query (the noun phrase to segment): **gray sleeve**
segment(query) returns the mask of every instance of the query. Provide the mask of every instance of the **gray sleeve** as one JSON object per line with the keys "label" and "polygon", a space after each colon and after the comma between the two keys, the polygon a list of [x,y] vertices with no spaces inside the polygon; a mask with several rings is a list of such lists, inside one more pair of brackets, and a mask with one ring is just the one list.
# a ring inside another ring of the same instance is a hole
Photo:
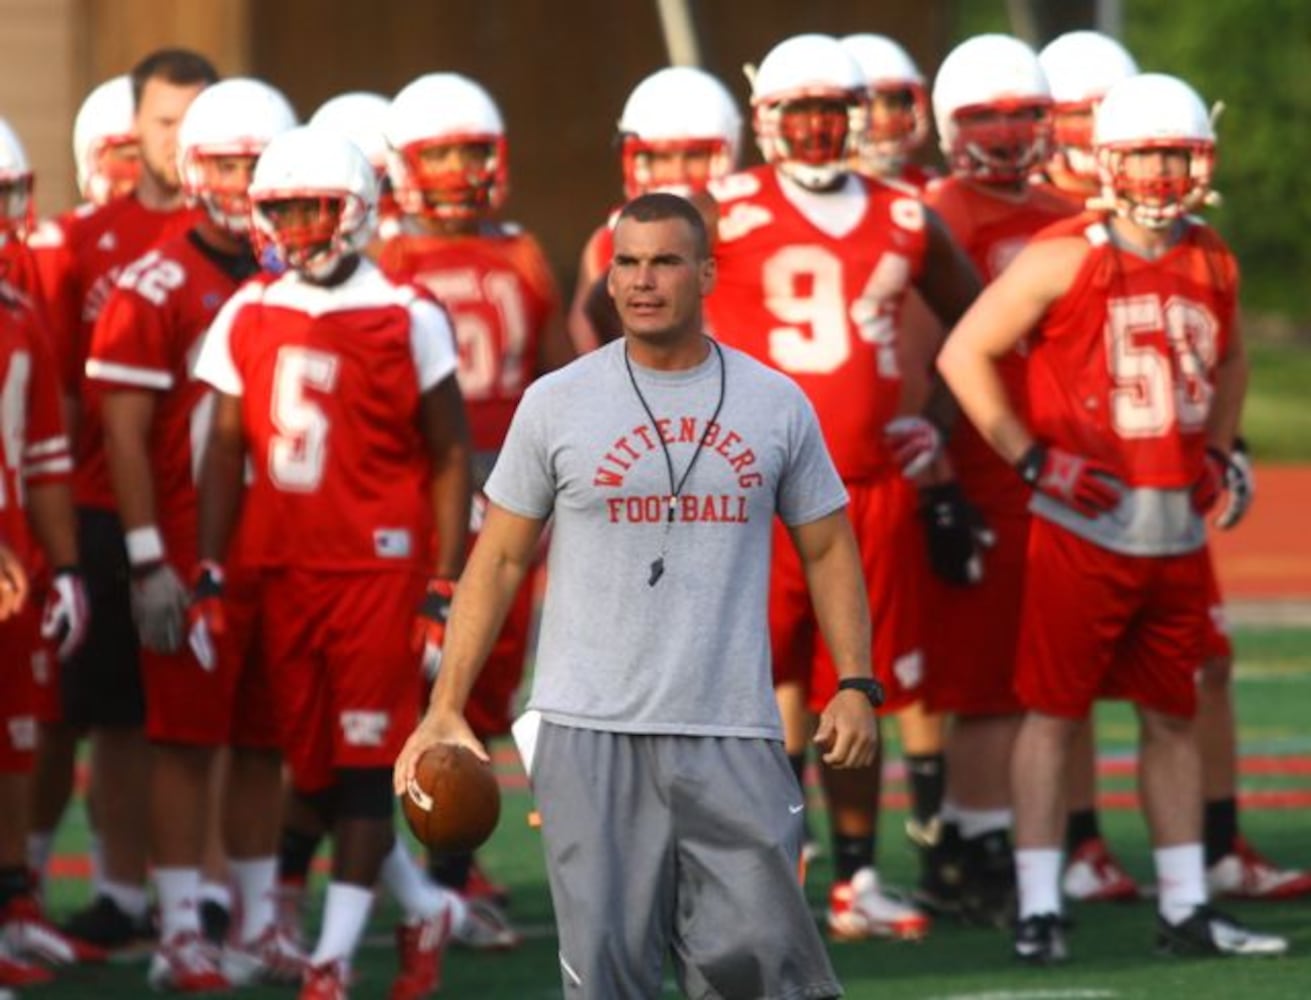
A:
{"label": "gray sleeve", "polygon": [[812,404],[797,390],[789,407],[788,460],[781,479],[777,500],[777,511],[783,522],[789,526],[813,522],[846,506],[848,496],[823,439]]}
{"label": "gray sleeve", "polygon": [[545,394],[530,387],[517,408],[505,441],[484,489],[488,499],[512,513],[536,519],[547,519],[553,510],[556,490],[550,446],[550,402]]}

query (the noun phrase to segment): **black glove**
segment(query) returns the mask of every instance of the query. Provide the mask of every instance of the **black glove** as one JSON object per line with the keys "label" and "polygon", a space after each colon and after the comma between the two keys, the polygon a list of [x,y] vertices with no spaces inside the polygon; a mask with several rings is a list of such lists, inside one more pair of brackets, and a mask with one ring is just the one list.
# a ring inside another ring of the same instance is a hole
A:
{"label": "black glove", "polygon": [[983,552],[995,543],[995,536],[987,526],[981,514],[967,499],[957,483],[949,482],[923,488],[920,492],[920,515],[923,521],[930,564],[935,574],[950,584],[961,586],[976,584],[984,577]]}

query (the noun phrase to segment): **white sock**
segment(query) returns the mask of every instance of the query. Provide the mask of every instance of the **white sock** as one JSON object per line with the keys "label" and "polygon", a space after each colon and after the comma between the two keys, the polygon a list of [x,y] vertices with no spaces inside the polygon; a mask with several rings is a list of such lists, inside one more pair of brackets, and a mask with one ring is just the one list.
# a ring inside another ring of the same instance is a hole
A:
{"label": "white sock", "polygon": [[248,943],[257,939],[276,920],[277,861],[275,856],[245,860],[230,860],[229,867],[237,887],[241,916],[241,927],[238,939],[241,943]]}
{"label": "white sock", "polygon": [[373,892],[361,886],[331,881],[327,890],[319,942],[311,959],[311,964],[316,966],[339,960],[349,966],[366,924],[373,899]]}
{"label": "white sock", "polygon": [[199,901],[215,903],[227,911],[231,912],[233,901],[232,889],[226,884],[202,879],[198,896]]}
{"label": "white sock", "polygon": [[381,869],[381,882],[401,907],[408,921],[426,919],[441,911],[448,904],[446,897],[450,894],[431,882],[417,864],[401,840],[397,838]]}
{"label": "white sock", "polygon": [[124,912],[134,919],[139,919],[145,915],[148,907],[148,899],[146,891],[143,887],[106,880],[102,880],[97,885],[97,893],[108,897]]}
{"label": "white sock", "polygon": [[976,810],[971,809],[958,809],[956,821],[963,839],[975,839],[997,831],[1009,831],[1013,823],[1013,812],[1008,809]]}
{"label": "white sock", "polygon": [[200,885],[200,873],[198,868],[187,867],[157,868],[152,872],[160,909],[161,931],[161,941],[167,942],[180,934],[200,932],[198,905]]}
{"label": "white sock", "polygon": [[1167,922],[1175,924],[1187,918],[1194,908],[1207,902],[1203,846],[1199,843],[1187,844],[1155,849],[1153,853],[1158,885],[1158,911]]}
{"label": "white sock", "polygon": [[1063,852],[1058,848],[1029,848],[1016,850],[1016,861],[1020,919],[1050,913],[1059,915],[1063,910],[1059,885]]}
{"label": "white sock", "polygon": [[[104,856],[101,840],[95,830],[90,830],[88,837],[88,845],[87,849],[90,866],[89,877],[94,894],[106,894],[105,889],[106,884]],[[142,913],[145,913],[145,905],[143,901]]]}

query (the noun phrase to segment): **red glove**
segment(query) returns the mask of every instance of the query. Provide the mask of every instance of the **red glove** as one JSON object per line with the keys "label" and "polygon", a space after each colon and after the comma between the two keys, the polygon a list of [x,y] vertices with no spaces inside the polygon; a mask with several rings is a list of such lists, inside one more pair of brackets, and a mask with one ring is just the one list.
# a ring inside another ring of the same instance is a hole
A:
{"label": "red glove", "polygon": [[1229,466],[1229,460],[1222,452],[1215,448],[1207,448],[1205,455],[1202,473],[1195,482],[1191,491],[1191,502],[1194,509],[1199,515],[1205,515],[1215,507],[1226,489]]}
{"label": "red glove", "polygon": [[1061,502],[1086,517],[1092,518],[1112,509],[1118,504],[1125,487],[1109,467],[1088,458],[1042,444],[1034,444],[1015,465],[1016,469],[1024,481],[1039,491]]}
{"label": "red glove", "polygon": [[426,593],[415,618],[412,635],[412,645],[415,650],[423,649],[422,669],[425,677],[431,682],[435,680],[440,667],[447,623],[455,590],[455,581],[434,577],[429,580]]}
{"label": "red glove", "polygon": [[927,419],[919,416],[903,416],[890,421],[884,428],[884,439],[904,477],[912,479],[925,471],[942,450],[943,441],[940,429]]}
{"label": "red glove", "polygon": [[58,567],[54,572],[42,616],[41,634],[44,639],[58,641],[58,656],[61,661],[68,660],[84,641],[89,624],[90,611],[84,580],[80,570],[74,566]]}
{"label": "red glove", "polygon": [[188,609],[189,635],[189,644],[200,666],[207,671],[213,671],[219,661],[214,639],[226,632],[226,626],[222,598],[224,578],[221,566],[212,561],[205,560],[198,565],[193,573],[191,603]]}

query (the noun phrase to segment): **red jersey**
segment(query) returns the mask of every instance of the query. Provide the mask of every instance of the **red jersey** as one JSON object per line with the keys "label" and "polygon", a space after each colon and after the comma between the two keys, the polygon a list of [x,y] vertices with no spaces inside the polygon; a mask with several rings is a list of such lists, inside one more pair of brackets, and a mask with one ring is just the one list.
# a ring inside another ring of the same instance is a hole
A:
{"label": "red jersey", "polygon": [[116,284],[154,281],[160,272],[124,270],[159,241],[185,232],[203,217],[197,210],[181,209],[159,212],[146,208],[134,195],[127,195],[85,214],[75,212],[65,218],[65,243],[71,259],[68,272],[58,293],[66,298],[58,307],[74,317],[74,325],[65,340],[57,336],[58,353],[68,359],[66,391],[77,394],[82,405],[75,438],[74,498],[79,505],[112,510],[116,506],[104,456],[103,431],[95,385],[84,378],[84,368],[96,321]]}
{"label": "red jersey", "polygon": [[[720,203],[717,251],[718,281],[707,303],[707,323],[717,338],[792,376],[811,400],[838,471],[846,481],[871,480],[896,471],[883,440],[883,427],[897,415],[902,386],[898,322],[905,293],[921,271],[926,245],[925,215],[920,201],[901,190],[851,174],[843,190],[823,195],[785,192],[774,168],[763,166],[714,182],[710,190]],[[814,207],[815,220],[798,207],[796,200]]]}
{"label": "red jersey", "polygon": [[386,276],[396,282],[413,283],[425,288],[444,306],[452,321],[459,350],[458,378],[468,415],[474,448],[487,451],[500,449],[521,396],[536,375],[539,346],[553,313],[559,308],[559,294],[542,250],[533,236],[509,228],[472,236],[398,235],[384,244],[377,263]]}
{"label": "red jersey", "polygon": [[62,422],[58,381],[43,331],[22,293],[0,281],[0,536],[30,570],[37,554],[26,516],[26,486],[68,479],[72,467],[69,444]]}
{"label": "red jersey", "polygon": [[453,334],[443,310],[419,288],[391,283],[372,263],[362,259],[348,280],[331,288],[312,285],[291,272],[277,278],[262,277],[244,285],[220,311],[203,342],[195,375],[225,394],[242,397],[243,425],[254,474],[243,505],[242,553],[253,566],[423,570],[432,526],[427,449],[419,427],[420,396],[457,370]]}
{"label": "red jersey", "polygon": [[1030,425],[1037,438],[1107,463],[1131,487],[1185,490],[1201,476],[1216,365],[1229,352],[1237,303],[1238,265],[1224,243],[1207,225],[1188,219],[1179,241],[1155,261],[1113,246],[1102,217],[1090,214],[1055,225],[1035,238],[1079,237],[1088,240],[1089,249],[1067,292],[1050,307],[1034,339],[1029,364]]}
{"label": "red jersey", "polygon": [[[1039,231],[1074,214],[1078,210],[1066,199],[1043,187],[1029,186],[1019,194],[991,190],[976,183],[953,177],[933,182],[924,193],[924,200],[941,218],[955,239],[974,263],[985,283],[993,281]],[[973,502],[987,512],[1020,513],[1027,509],[1029,488],[968,421],[961,418],[954,427],[947,448],[959,483]],[[1021,417],[1026,413],[1026,360],[1023,345],[1001,359],[998,368],[1010,400]]]}
{"label": "red jersey", "polygon": [[234,257],[219,252],[203,243],[194,231],[162,242],[125,270],[96,323],[86,365],[86,377],[104,392],[120,389],[151,390],[157,394],[150,446],[154,493],[159,525],[171,557],[186,568],[196,560],[196,482],[202,449],[208,434],[212,406],[210,388],[191,373],[200,341],[218,311],[243,280],[257,273],[256,261],[248,254]]}

